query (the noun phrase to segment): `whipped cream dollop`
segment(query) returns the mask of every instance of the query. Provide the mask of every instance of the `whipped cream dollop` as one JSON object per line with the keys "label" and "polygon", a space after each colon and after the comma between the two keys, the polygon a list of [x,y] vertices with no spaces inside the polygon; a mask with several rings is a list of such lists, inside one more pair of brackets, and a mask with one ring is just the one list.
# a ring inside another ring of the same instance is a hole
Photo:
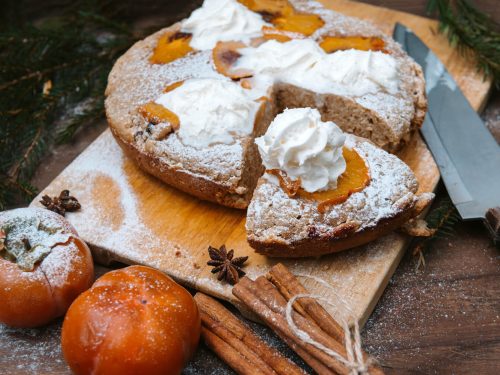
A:
{"label": "whipped cream dollop", "polygon": [[247,42],[252,38],[261,34],[262,27],[267,24],[260,15],[250,10],[246,7],[235,0],[205,0],[202,6],[193,12],[182,24],[181,31],[193,34],[190,44],[194,49],[203,50],[212,49],[218,41],[239,40]]}
{"label": "whipped cream dollop", "polygon": [[398,65],[396,60],[388,54],[380,52],[353,50],[338,51],[328,54],[312,39],[298,39],[283,43],[273,40],[268,41],[255,48],[249,47],[238,50],[241,55],[234,66],[235,70],[239,69],[250,70],[256,75],[266,75],[276,80],[292,84],[321,93],[330,93],[342,95],[361,96],[368,94],[372,94],[382,91],[393,95],[397,92],[399,85]]}
{"label": "whipped cream dollop", "polygon": [[[302,188],[308,192],[313,192],[333,189],[337,188],[337,179],[346,170],[346,163],[342,153],[342,148],[346,138],[341,129],[333,122],[323,122],[317,109],[307,108],[297,108],[295,109],[287,109],[273,120],[265,135],[255,140],[262,158],[263,163],[267,170],[278,169],[286,172],[287,176],[293,180],[300,179]],[[278,184],[277,178],[269,174],[265,176],[271,181]]]}
{"label": "whipped cream dollop", "polygon": [[256,113],[260,105],[250,95],[249,91],[230,80],[206,79],[191,79],[186,81],[180,86],[175,89],[160,96],[156,101],[177,115],[180,121],[180,125],[177,134],[182,142],[186,145],[201,149],[216,143],[232,144],[236,137],[250,134],[253,130]]}

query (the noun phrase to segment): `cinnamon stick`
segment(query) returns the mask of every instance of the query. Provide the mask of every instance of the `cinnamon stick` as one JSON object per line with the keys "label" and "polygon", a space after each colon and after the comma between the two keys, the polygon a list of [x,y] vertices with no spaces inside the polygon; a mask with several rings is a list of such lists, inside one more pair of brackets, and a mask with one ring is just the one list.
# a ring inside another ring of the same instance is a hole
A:
{"label": "cinnamon stick", "polygon": [[[204,313],[201,313],[201,316],[203,327],[220,338],[222,340],[229,345],[238,353],[246,359],[260,373],[264,375],[276,375],[277,373],[268,365],[263,360],[241,341],[240,341],[224,327]],[[232,367],[232,362],[227,363]]]}
{"label": "cinnamon stick", "polygon": [[288,332],[286,322],[277,314],[275,314],[245,286],[247,278],[244,278],[242,283],[241,279],[237,286],[233,288],[233,294],[239,298],[246,306],[258,316],[292,349],[312,368],[320,375],[335,375],[335,372],[331,370],[298,345],[297,345],[295,340],[290,336],[291,332]]}
{"label": "cinnamon stick", "polygon": [[[294,308],[298,305],[298,312],[303,311],[303,315],[308,316],[324,331],[341,344],[345,344],[345,336],[343,328],[337,322],[314,298],[301,298],[296,301]],[[282,264],[279,263],[272,267],[266,276],[269,281],[273,284],[288,301],[294,296],[298,294],[309,294],[307,290],[293,274]],[[369,368],[369,374],[379,375],[383,374],[382,368],[372,364]],[[369,357],[367,352],[361,351],[365,362]]]}
{"label": "cinnamon stick", "polygon": [[204,326],[202,326],[201,331],[202,336],[206,345],[213,351],[226,363],[235,371],[239,374],[244,375],[264,374],[234,348]]}
{"label": "cinnamon stick", "polygon": [[[330,337],[313,321],[309,320],[292,309],[291,316],[297,327],[301,330],[306,332],[314,341],[318,342],[333,351],[337,353],[344,358],[348,357],[344,346]],[[255,292],[258,297],[270,308],[275,312],[285,317],[285,313],[286,309],[287,301],[271,283],[265,277],[261,276],[254,281],[256,287]],[[351,370],[339,361],[325,353],[321,350],[309,344],[310,350],[315,357],[340,374],[348,374]],[[296,337],[296,334],[292,331],[292,335]],[[288,327],[288,323],[285,318],[285,321]]]}
{"label": "cinnamon stick", "polygon": [[[344,344],[345,336],[343,329],[332,317],[315,299],[309,298],[302,298],[295,301],[299,305],[297,310],[303,310],[306,316],[308,316],[318,324],[321,328],[324,331],[337,341]],[[266,276],[271,283],[275,285],[280,292],[286,299],[288,301],[294,296],[300,294],[308,294],[307,290],[287,268],[283,264],[279,263],[272,267]],[[296,307],[294,303],[294,308]]]}
{"label": "cinnamon stick", "polygon": [[[281,282],[281,289],[276,288],[268,279],[262,276],[253,281],[245,277],[233,288],[233,294],[241,300],[251,310],[255,313],[268,325],[289,345],[319,374],[348,374],[352,370],[343,361],[307,342],[297,336],[297,332],[293,332],[286,318],[286,308],[288,301],[279,291],[286,290],[285,294],[291,298],[291,290]],[[292,318],[296,326],[314,341],[322,345],[347,360],[347,355],[345,346],[321,328],[321,321],[317,321],[310,316],[312,310],[317,319],[318,308],[311,309],[303,305],[299,305],[299,312],[292,310]],[[369,374],[383,374],[382,370],[375,366],[369,366]],[[330,316],[336,326],[341,327]],[[301,284],[295,279],[294,283]],[[305,287],[303,293],[307,293]]]}
{"label": "cinnamon stick", "polygon": [[[291,361],[269,346],[258,337],[245,325],[221,304],[214,299],[201,293],[197,293],[194,298],[200,310],[202,321],[202,326],[211,333],[208,335],[203,334],[204,339],[210,340],[212,349],[226,361],[234,369],[238,372],[237,365],[233,361],[240,361],[242,356],[247,363],[251,364],[255,373],[274,375],[304,375],[303,371]],[[216,336],[227,345],[221,346],[219,340],[213,338],[212,335]],[[235,351],[239,355],[222,353],[228,350],[232,353]],[[226,349],[229,344],[230,350]]]}
{"label": "cinnamon stick", "polygon": [[[246,305],[271,327],[286,343],[293,342],[294,347],[299,347],[303,353],[296,351],[311,367],[319,373],[329,374],[349,374],[349,369],[343,364],[312,345],[305,342],[295,335],[292,331],[285,318],[283,303],[285,302],[283,297],[281,296],[282,301],[277,301],[275,295],[269,294],[269,291],[261,285],[245,277],[233,288],[233,294],[243,301]],[[300,314],[294,314],[294,319],[301,330],[305,324],[299,320]],[[273,288],[275,288],[264,278],[260,278],[266,282]],[[345,350],[339,346],[335,349]],[[322,365],[317,369],[318,362]],[[312,356],[315,361],[310,361]],[[326,340],[318,338],[323,342]],[[308,355],[303,356],[304,352]]]}

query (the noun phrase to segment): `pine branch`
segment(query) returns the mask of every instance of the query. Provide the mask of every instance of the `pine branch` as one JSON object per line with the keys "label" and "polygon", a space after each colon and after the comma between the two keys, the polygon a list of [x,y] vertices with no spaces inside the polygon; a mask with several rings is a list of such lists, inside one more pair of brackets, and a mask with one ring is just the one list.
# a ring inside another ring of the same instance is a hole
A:
{"label": "pine branch", "polygon": [[416,268],[417,271],[421,266],[425,267],[425,262],[424,253],[430,249],[435,240],[440,239],[448,238],[456,234],[454,229],[457,223],[462,220],[458,212],[450,199],[446,198],[441,201],[438,206],[431,211],[427,216],[425,220],[430,229],[436,229],[436,231],[430,236],[418,241],[413,250],[413,255],[418,257]]}
{"label": "pine branch", "polygon": [[[115,61],[135,40],[128,26],[108,17],[103,11],[111,2],[82,0],[70,3],[61,15],[48,19],[36,26],[28,23],[0,28],[0,120],[2,124],[0,130],[0,209],[32,198],[37,190],[28,182],[51,144],[70,140],[78,129],[101,117],[104,111],[103,105],[107,76]],[[64,114],[63,119],[57,120]]]}
{"label": "pine branch", "polygon": [[24,164],[28,162],[31,156],[34,152],[35,148],[41,147],[42,128],[40,126],[37,131],[32,141],[25,152],[21,159],[12,167],[8,174],[12,179],[17,180],[19,176],[21,170]]}
{"label": "pine branch", "polygon": [[433,13],[437,11],[440,23],[440,31],[448,36],[449,41],[452,46],[456,46],[462,54],[474,57],[476,61],[478,70],[484,73],[486,78],[492,78],[496,86],[500,85],[500,25],[488,16],[480,11],[471,3],[467,0],[429,0],[427,7],[428,13]]}
{"label": "pine branch", "polygon": [[59,125],[57,130],[56,141],[58,143],[65,143],[70,141],[78,130],[81,128],[82,124],[88,124],[101,118],[104,111],[104,95],[102,94],[91,98],[90,105],[86,106],[84,101],[80,113],[72,114],[69,119],[63,119]]}

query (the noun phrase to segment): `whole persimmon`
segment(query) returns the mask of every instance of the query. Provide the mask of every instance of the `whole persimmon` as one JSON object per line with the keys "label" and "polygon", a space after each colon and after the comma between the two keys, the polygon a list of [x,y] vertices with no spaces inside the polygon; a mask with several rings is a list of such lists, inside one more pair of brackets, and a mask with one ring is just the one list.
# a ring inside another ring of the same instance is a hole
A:
{"label": "whole persimmon", "polygon": [[132,266],[109,272],[97,280],[89,290],[78,297],[69,309],[64,321],[62,331],[62,347],[65,359],[75,374],[117,374],[124,375],[131,374],[152,375],[157,374],[168,375],[180,374],[183,368],[195,351],[199,340],[201,323],[197,305],[189,292],[160,271],[145,266]]}
{"label": "whole persimmon", "polygon": [[35,327],[43,325],[64,314],[77,296],[91,286],[94,279],[94,271],[91,253],[86,244],[79,238],[77,233],[64,217],[45,209],[37,208],[21,208],[0,213],[0,322],[15,327]]}

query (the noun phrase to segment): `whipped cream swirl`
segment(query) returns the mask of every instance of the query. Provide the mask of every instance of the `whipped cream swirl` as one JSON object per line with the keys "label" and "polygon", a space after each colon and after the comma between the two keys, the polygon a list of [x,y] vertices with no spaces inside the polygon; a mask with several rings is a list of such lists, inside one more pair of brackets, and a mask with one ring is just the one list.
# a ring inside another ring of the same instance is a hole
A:
{"label": "whipped cream swirl", "polygon": [[298,39],[283,43],[272,40],[268,41],[255,48],[249,47],[238,50],[242,55],[235,64],[234,69],[250,70],[256,75],[263,75],[271,77],[275,80],[288,83],[320,93],[329,93],[342,95],[361,96],[368,94],[374,94],[382,91],[393,95],[398,91],[399,81],[397,61],[390,55],[379,52],[354,50],[354,49],[336,52],[328,54],[312,39]]}
{"label": "whipped cream swirl", "polygon": [[[298,108],[294,109],[287,109],[276,117],[269,127],[265,135],[255,140],[262,158],[266,170],[275,169],[283,170],[293,180],[300,179],[302,188],[308,192],[313,192],[333,189],[337,188],[337,179],[346,170],[346,163],[342,153],[342,148],[346,138],[341,129],[333,122],[322,122],[318,110],[310,108]],[[278,184],[277,178],[267,173],[266,178],[273,182]]]}
{"label": "whipped cream swirl", "polygon": [[201,149],[216,143],[232,144],[236,137],[250,134],[253,130],[256,113],[260,105],[251,96],[250,92],[230,80],[206,79],[191,79],[186,81],[180,86],[175,89],[160,96],[156,101],[177,115],[180,121],[180,125],[177,134],[182,142],[186,145]]}
{"label": "whipped cream swirl", "polygon": [[251,11],[246,7],[235,0],[205,0],[201,8],[194,11],[182,24],[181,31],[193,34],[190,44],[194,49],[203,50],[212,49],[218,41],[239,40],[247,42],[252,38],[261,34],[261,30],[264,25],[268,25],[259,14]]}

